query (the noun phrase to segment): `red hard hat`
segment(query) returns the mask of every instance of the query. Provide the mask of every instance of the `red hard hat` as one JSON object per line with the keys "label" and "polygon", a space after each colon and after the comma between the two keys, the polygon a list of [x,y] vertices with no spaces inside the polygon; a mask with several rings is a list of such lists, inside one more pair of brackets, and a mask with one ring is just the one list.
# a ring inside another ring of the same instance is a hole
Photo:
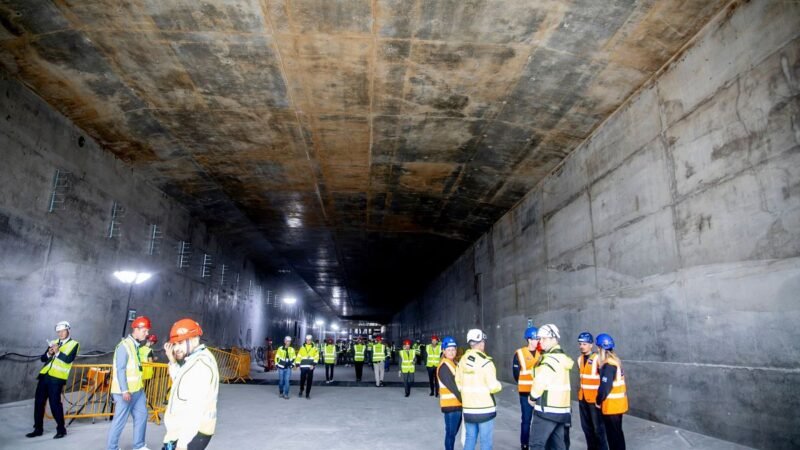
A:
{"label": "red hard hat", "polygon": [[328,338],[327,341],[328,343],[332,343],[333,341],[333,339],[332,338]]}
{"label": "red hard hat", "polygon": [[411,341],[407,339],[403,341],[403,345],[406,346],[404,345],[409,345],[409,346],[411,345]]}
{"label": "red hard hat", "polygon": [[203,332],[198,322],[188,318],[184,318],[174,323],[170,332],[170,343],[176,343],[194,337],[202,336]]}
{"label": "red hard hat", "polygon": [[382,341],[382,336],[379,335],[375,337],[375,340],[378,341]]}
{"label": "red hard hat", "polygon": [[151,322],[149,318],[145,316],[138,316],[131,324],[131,328],[135,329],[138,328],[145,328],[149,330],[151,327]]}
{"label": "red hard hat", "polygon": [[431,338],[431,340],[436,340],[438,341],[439,339],[437,335],[432,335]]}
{"label": "red hard hat", "polygon": [[147,340],[152,343],[154,344],[157,343],[158,340],[157,335],[150,333],[147,339]]}

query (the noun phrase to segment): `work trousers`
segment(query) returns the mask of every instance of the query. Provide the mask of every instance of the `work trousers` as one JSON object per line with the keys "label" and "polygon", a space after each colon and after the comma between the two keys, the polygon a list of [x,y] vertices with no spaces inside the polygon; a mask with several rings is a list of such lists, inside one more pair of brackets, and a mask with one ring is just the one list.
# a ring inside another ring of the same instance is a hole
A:
{"label": "work trousers", "polygon": [[402,373],[402,378],[406,396],[410,395],[411,386],[414,382],[414,374],[413,372],[411,373]]}
{"label": "work trousers", "polygon": [[532,421],[532,430],[530,444],[530,449],[551,450],[566,450],[567,448],[565,441],[565,424],[543,418],[535,414]]}
{"label": "work trousers", "polygon": [[332,381],[334,377],[334,372],[335,364],[330,364],[326,363],[325,365],[326,373],[326,381]]}
{"label": "work trousers", "polygon": [[34,416],[34,431],[37,433],[43,433],[43,421],[45,409],[45,404],[49,402],[51,412],[57,425],[57,433],[66,433],[61,394],[65,383],[55,378],[45,375],[40,375],[38,381],[35,393]]}
{"label": "work trousers", "polygon": [[454,450],[456,438],[461,425],[462,415],[462,411],[456,411],[443,413],[445,425],[445,435],[444,446],[445,450]]}
{"label": "work trousers", "polygon": [[608,450],[608,446],[606,440],[606,435],[601,412],[594,404],[582,400],[578,402],[582,429],[585,435],[587,446],[587,450]]}
{"label": "work trousers", "polygon": [[355,361],[357,362],[354,362],[355,367],[356,379],[357,382],[360,382],[362,378],[363,370],[363,365],[364,365],[363,361],[359,362],[360,361]]}
{"label": "work trousers", "polygon": [[125,426],[129,415],[133,417],[133,449],[139,449],[145,446],[145,438],[147,418],[146,395],[144,389],[131,394],[131,402],[126,402],[121,394],[112,394],[114,405],[114,416],[109,431],[107,442],[107,450],[118,450],[120,437]]}
{"label": "work trousers", "polygon": [[495,421],[494,418],[484,422],[478,423],[465,422],[465,439],[464,450],[474,450],[478,441],[480,444],[480,450],[491,450],[493,447],[493,434]]}
{"label": "work trousers", "polygon": [[290,395],[289,394],[290,386],[290,380],[292,369],[290,368],[278,368],[279,382],[279,394],[286,396]]}
{"label": "work trousers", "polygon": [[533,406],[528,402],[529,395],[527,394],[518,395],[520,403],[521,412],[520,441],[521,445],[528,445],[530,440],[530,435],[533,413]]}
{"label": "work trousers", "polygon": [[608,442],[608,446],[610,450],[625,450],[626,448],[625,440],[622,427],[623,414],[617,414],[613,415],[602,415],[602,418],[605,429]]}
{"label": "work trousers", "polygon": [[439,387],[438,382],[436,376],[436,367],[426,367],[429,383],[430,393],[436,395],[438,398],[439,392]]}
{"label": "work trousers", "polygon": [[[197,433],[194,437],[188,444],[187,449],[190,450],[203,450],[207,447],[210,442],[212,435],[206,435],[201,433]],[[175,450],[177,447],[177,441],[171,441],[173,442],[164,443],[162,450]]]}
{"label": "work trousers", "polygon": [[374,362],[373,367],[374,372],[375,376],[375,380],[376,386],[380,386],[384,379],[385,374],[385,370],[384,361]]}
{"label": "work trousers", "polygon": [[309,397],[313,379],[314,369],[312,368],[301,368],[300,377],[300,384],[299,382],[300,389],[300,393],[301,397],[304,391],[307,397]]}

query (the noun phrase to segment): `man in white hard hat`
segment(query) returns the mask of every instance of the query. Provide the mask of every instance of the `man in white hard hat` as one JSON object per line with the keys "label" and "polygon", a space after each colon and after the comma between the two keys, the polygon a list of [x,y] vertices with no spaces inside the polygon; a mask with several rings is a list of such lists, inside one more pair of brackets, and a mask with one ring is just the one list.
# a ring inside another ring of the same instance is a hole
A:
{"label": "man in white hard hat", "polygon": [[547,324],[539,328],[537,335],[542,349],[541,359],[534,370],[534,379],[529,398],[529,403],[534,407],[534,413],[530,443],[530,449],[551,449],[558,450],[567,448],[565,443],[567,428],[571,421],[570,377],[569,372],[574,365],[574,361],[562,350],[559,344],[560,334],[558,328],[552,324]]}
{"label": "man in white hard hat", "polygon": [[73,362],[79,351],[79,343],[70,337],[70,324],[65,321],[61,321],[54,327],[59,339],[48,341],[48,349],[40,357],[41,362],[45,363],[39,372],[37,387],[35,395],[34,416],[34,430],[25,436],[29,438],[43,435],[43,422],[45,403],[49,402],[51,411],[57,425],[57,432],[53,439],[63,438],[66,434],[61,394],[68,377]]}
{"label": "man in white hard hat", "polygon": [[305,344],[298,349],[295,363],[300,366],[301,371],[300,380],[300,386],[299,397],[302,397],[305,390],[306,399],[310,399],[310,392],[313,380],[313,376],[314,370],[319,360],[319,352],[313,341],[313,336],[309,334],[306,337]]}
{"label": "man in white hard hat", "polygon": [[496,377],[496,369],[492,359],[485,352],[486,335],[479,329],[470,329],[467,336],[470,347],[460,360],[456,370],[456,383],[462,395],[462,405],[466,436],[464,450],[473,450],[480,439],[480,450],[492,450],[493,444],[494,420],[496,416],[496,402],[493,395],[501,391],[502,387]]}
{"label": "man in white hard hat", "polygon": [[289,400],[290,381],[291,373],[294,366],[294,362],[296,357],[296,353],[294,349],[291,345],[293,339],[289,336],[284,337],[284,343],[275,353],[274,363],[278,367],[279,381],[279,397]]}

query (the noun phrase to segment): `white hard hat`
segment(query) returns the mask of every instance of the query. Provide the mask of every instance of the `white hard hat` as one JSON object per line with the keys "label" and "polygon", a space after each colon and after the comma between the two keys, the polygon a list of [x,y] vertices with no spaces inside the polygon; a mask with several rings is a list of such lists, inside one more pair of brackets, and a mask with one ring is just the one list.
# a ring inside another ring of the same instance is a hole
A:
{"label": "white hard hat", "polygon": [[63,330],[70,330],[71,328],[69,322],[65,321],[61,321],[56,324],[55,329],[56,332]]}
{"label": "white hard hat", "polygon": [[308,340],[312,340],[313,338],[314,337],[310,334],[306,335],[305,339]]}
{"label": "white hard hat", "polygon": [[480,342],[485,340],[487,336],[484,334],[482,330],[478,329],[470,329],[468,332],[466,337],[467,341],[474,342]]}
{"label": "white hard hat", "polygon": [[292,340],[291,336],[285,336],[284,341],[292,341]]}
{"label": "white hard hat", "polygon": [[560,335],[559,330],[556,325],[552,324],[547,324],[539,328],[537,335],[540,338],[553,338],[560,339]]}

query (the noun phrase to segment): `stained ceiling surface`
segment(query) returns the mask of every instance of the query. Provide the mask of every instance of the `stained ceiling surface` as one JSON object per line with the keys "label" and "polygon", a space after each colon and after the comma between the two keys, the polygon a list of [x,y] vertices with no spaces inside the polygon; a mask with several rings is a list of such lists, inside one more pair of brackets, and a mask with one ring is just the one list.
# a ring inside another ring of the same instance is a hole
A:
{"label": "stained ceiling surface", "polygon": [[106,148],[239,244],[252,249],[251,256],[269,270],[290,270],[300,276],[323,304],[342,317],[385,319],[449,264],[546,175],[631,94],[697,33],[724,4],[715,0],[0,0],[0,65],[77,124]]}

